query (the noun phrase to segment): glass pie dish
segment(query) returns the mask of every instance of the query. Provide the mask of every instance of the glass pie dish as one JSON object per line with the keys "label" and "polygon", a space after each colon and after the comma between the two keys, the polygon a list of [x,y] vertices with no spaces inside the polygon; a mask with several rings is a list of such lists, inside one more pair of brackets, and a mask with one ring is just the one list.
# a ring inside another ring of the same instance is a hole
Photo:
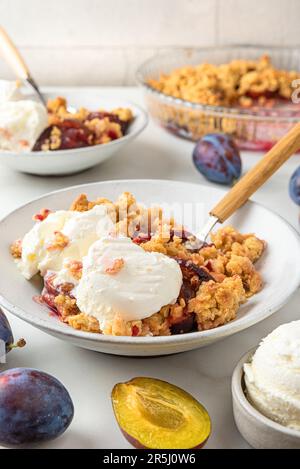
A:
{"label": "glass pie dish", "polygon": [[[293,102],[292,99],[276,99],[271,107],[261,105],[248,108],[201,104],[168,95],[156,89],[149,84],[149,80],[158,80],[161,74],[168,74],[174,70],[182,67],[207,63],[216,65],[225,64],[234,60],[258,60],[261,56],[268,55],[276,69],[300,72],[300,50],[295,48],[265,47],[254,47],[242,46],[240,47],[212,48],[199,49],[193,48],[181,49],[165,55],[159,55],[146,61],[137,71],[137,79],[144,89],[146,103],[150,114],[156,122],[166,130],[183,138],[196,141],[207,133],[224,132],[232,135],[240,149],[254,151],[268,151],[300,118],[300,103]],[[300,82],[295,81],[294,85],[296,98]]]}

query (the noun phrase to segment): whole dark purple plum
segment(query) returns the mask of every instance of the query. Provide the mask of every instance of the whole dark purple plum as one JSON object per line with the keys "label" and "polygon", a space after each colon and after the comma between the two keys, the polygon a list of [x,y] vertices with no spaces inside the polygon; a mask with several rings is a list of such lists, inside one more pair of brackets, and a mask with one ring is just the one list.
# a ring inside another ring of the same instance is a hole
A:
{"label": "whole dark purple plum", "polygon": [[5,344],[6,348],[6,352],[9,352],[14,342],[14,339],[12,331],[9,322],[1,308],[0,309],[0,340],[2,340]]}
{"label": "whole dark purple plum", "polygon": [[74,407],[70,396],[67,390],[57,379],[46,373],[34,369],[26,368],[16,368],[0,373],[0,444],[10,446],[28,443],[37,443],[55,438],[62,434],[68,427],[72,420],[74,413]]}
{"label": "whole dark purple plum", "polygon": [[296,170],[291,177],[289,184],[289,193],[292,200],[298,205],[300,205],[300,165]]}
{"label": "whole dark purple plum", "polygon": [[239,151],[233,140],[229,135],[223,134],[207,134],[197,142],[193,152],[193,161],[196,167],[208,180],[222,184],[230,185],[241,176],[242,165]]}

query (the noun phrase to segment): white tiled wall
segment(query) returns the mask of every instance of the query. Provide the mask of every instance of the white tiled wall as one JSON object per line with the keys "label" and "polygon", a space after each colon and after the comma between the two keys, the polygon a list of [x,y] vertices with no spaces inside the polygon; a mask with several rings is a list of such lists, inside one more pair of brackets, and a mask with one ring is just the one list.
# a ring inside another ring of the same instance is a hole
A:
{"label": "white tiled wall", "polygon": [[[206,46],[233,44],[300,45],[299,23],[300,19],[300,0],[0,0],[0,22],[7,30],[19,47],[34,75],[40,83],[49,84],[133,84],[135,68],[145,59],[158,52],[177,46]],[[11,73],[7,66],[0,59],[0,77],[10,77]]]}

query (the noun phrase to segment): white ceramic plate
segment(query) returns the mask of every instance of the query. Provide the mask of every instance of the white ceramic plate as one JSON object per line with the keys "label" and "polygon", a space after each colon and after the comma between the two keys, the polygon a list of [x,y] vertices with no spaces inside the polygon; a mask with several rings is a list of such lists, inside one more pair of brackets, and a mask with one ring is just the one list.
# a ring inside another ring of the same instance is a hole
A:
{"label": "white ceramic plate", "polygon": [[[13,240],[22,237],[32,225],[31,216],[43,207],[53,209],[65,209],[78,194],[84,192],[92,199],[101,196],[114,199],[123,191],[131,191],[139,201],[149,205],[153,203],[189,203],[198,204],[199,226],[203,222],[209,210],[224,194],[223,190],[199,185],[172,181],[150,180],[126,180],[122,181],[108,181],[72,187],[43,196],[17,209],[0,222],[0,270],[1,274],[0,291],[0,304],[12,313],[46,332],[57,337],[88,349],[114,354],[124,355],[147,356],[163,355],[190,350],[208,345],[237,332],[247,328],[269,316],[280,308],[288,299],[300,284],[300,238],[296,231],[280,217],[267,209],[253,202],[247,203],[228,221],[244,233],[253,232],[268,241],[268,249],[259,262],[258,267],[264,278],[265,288],[241,307],[235,320],[221,327],[207,331],[164,337],[114,337],[77,331],[62,323],[55,317],[49,315],[46,309],[33,301],[32,297],[40,293],[41,283],[38,279],[27,281],[20,275],[9,253],[9,246]],[[187,226],[190,221],[186,219]]]}
{"label": "white ceramic plate", "polygon": [[[125,145],[138,136],[147,125],[148,119],[146,112],[136,105],[130,102],[117,99],[113,97],[103,97],[100,93],[93,90],[86,90],[63,93],[69,105],[75,108],[84,107],[93,111],[102,108],[108,111],[118,107],[129,108],[133,111],[134,120],[130,126],[126,135],[121,138],[105,144],[98,145],[71,150],[62,150],[47,152],[43,151],[26,153],[0,152],[0,163],[22,172],[40,175],[64,175],[76,173],[99,164],[111,157]],[[43,93],[46,99],[56,97],[58,94],[48,93]]]}

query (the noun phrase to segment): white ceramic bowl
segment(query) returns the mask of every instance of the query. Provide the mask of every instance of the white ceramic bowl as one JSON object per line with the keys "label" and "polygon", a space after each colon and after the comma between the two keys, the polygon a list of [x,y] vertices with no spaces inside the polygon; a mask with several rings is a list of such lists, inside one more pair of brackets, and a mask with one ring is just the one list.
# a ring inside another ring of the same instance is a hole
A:
{"label": "white ceramic bowl", "polygon": [[273,421],[266,417],[253,407],[246,397],[245,393],[244,376],[243,367],[245,363],[249,362],[255,350],[252,350],[243,356],[237,365],[233,373],[232,380],[232,393],[234,418],[237,426],[244,439],[255,449],[300,449],[300,431],[293,430]]}
{"label": "white ceramic bowl", "polygon": [[[32,300],[33,296],[39,294],[41,286],[39,279],[27,281],[20,275],[9,253],[9,246],[12,241],[23,236],[32,226],[32,215],[42,208],[59,209],[67,208],[79,193],[86,192],[91,199],[101,196],[114,200],[122,191],[130,191],[136,196],[137,200],[146,204],[178,203],[180,204],[190,202],[197,205],[198,224],[200,228],[206,218],[209,210],[225,194],[222,189],[180,182],[156,180],[123,180],[119,181],[108,181],[72,187],[45,195],[17,209],[0,222],[0,269],[1,273],[0,292],[0,304],[12,313],[48,333],[86,348],[107,353],[123,355],[150,356],[163,355],[195,349],[215,342],[239,331],[245,329],[271,315],[283,305],[300,284],[300,265],[295,260],[300,258],[300,242],[298,233],[276,214],[253,202],[247,203],[228,221],[243,232],[256,232],[258,236],[268,241],[268,249],[257,265],[264,278],[265,288],[241,307],[235,320],[221,327],[206,331],[163,337],[116,337],[77,331],[47,313],[45,309]],[[185,223],[189,227],[192,219],[186,218]]]}
{"label": "white ceramic bowl", "polygon": [[[47,152],[43,151],[25,153],[21,154],[20,153],[0,151],[0,163],[22,172],[39,175],[66,175],[76,173],[99,164],[111,157],[125,145],[138,136],[146,126],[148,122],[148,117],[145,111],[138,106],[130,102],[117,99],[113,97],[103,96],[94,90],[86,90],[82,91],[63,93],[68,102],[68,104],[75,108],[84,107],[92,111],[102,108],[106,110],[111,110],[118,107],[129,108],[133,111],[134,119],[125,136],[110,143],[75,149],[52,151]],[[58,94],[48,93],[43,93],[46,99],[56,97]]]}

